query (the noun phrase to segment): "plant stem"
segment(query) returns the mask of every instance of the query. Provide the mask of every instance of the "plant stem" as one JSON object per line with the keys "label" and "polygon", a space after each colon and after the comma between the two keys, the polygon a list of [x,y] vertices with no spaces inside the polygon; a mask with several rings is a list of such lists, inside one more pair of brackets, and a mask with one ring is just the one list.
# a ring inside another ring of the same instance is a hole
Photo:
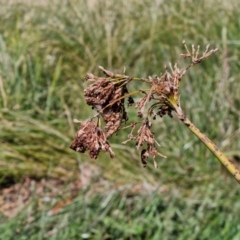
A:
{"label": "plant stem", "polygon": [[223,165],[231,174],[236,180],[239,184],[240,182],[240,172],[234,164],[224,155],[212,141],[195,126],[190,120],[185,117],[178,115],[178,116],[183,123],[193,132],[193,134],[197,136],[205,145],[217,158]]}

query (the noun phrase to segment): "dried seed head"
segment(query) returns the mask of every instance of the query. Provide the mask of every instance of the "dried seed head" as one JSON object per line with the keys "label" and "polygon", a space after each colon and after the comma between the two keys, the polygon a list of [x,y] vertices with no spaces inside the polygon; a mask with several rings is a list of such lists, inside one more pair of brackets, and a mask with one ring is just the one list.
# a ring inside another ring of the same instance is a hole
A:
{"label": "dried seed head", "polygon": [[100,151],[101,150],[105,151],[109,153],[111,157],[114,157],[114,153],[111,148],[109,144],[103,131],[98,127],[96,123],[91,121],[92,120],[88,120],[84,122],[83,122],[81,126],[79,128],[76,134],[75,139],[72,143],[70,147],[72,149],[78,152],[82,153],[89,149],[89,153],[90,157],[96,159]]}
{"label": "dried seed head", "polygon": [[[148,93],[141,91],[146,94],[141,100],[136,103],[136,108],[140,109],[140,112],[138,114],[139,117],[143,117],[146,104],[152,100],[154,100],[154,102],[147,111],[148,115],[153,116],[159,115],[161,117],[165,115],[172,117],[172,111],[175,111],[176,105],[180,108],[179,104],[179,100],[178,91],[181,79],[184,73],[185,72],[178,68],[176,64],[172,67],[171,63],[170,65],[171,73],[166,69],[165,73],[159,77],[153,78],[149,77],[147,82],[150,83],[151,87]],[[159,108],[157,113],[152,110]]]}
{"label": "dried seed head", "polygon": [[109,138],[116,132],[118,131],[123,120],[127,121],[128,118],[125,109],[124,104],[124,100],[122,99],[118,99],[122,97],[124,93],[124,89],[122,88],[115,88],[110,97],[109,96],[110,102],[107,103],[107,107],[105,108],[101,114],[105,123],[105,127],[106,137]]}
{"label": "dried seed head", "polygon": [[199,56],[198,58],[200,47],[198,44],[197,49],[196,51],[194,44],[193,46],[192,44],[192,52],[190,52],[184,40],[183,42],[182,42],[186,50],[186,53],[180,55],[184,57],[185,58],[191,58],[192,62],[192,64],[196,64],[201,62],[203,60],[211,55],[215,52],[218,51],[218,48],[217,48],[210,50],[209,51],[210,44],[206,45],[206,47],[205,51],[200,58]]}
{"label": "dried seed head", "polygon": [[138,116],[141,118],[144,114],[144,109],[146,104],[151,101],[151,100],[153,96],[152,91],[151,91],[147,94],[144,92],[142,92],[146,94],[141,100],[137,102],[135,108],[137,108],[141,111],[139,113],[138,111]]}
{"label": "dried seed head", "polygon": [[138,150],[142,145],[143,147],[143,143],[152,144],[150,145],[154,144],[155,140],[154,141],[154,136],[150,129],[151,125],[151,124],[148,120],[149,119],[144,120],[139,130],[138,131],[137,141],[136,146]]}
{"label": "dried seed head", "polygon": [[91,105],[102,117],[105,123],[105,127],[106,137],[109,138],[118,130],[122,122],[123,121],[127,121],[128,117],[125,109],[124,102],[124,94],[128,92],[126,85],[132,79],[127,76],[115,74],[107,70],[100,66],[100,68],[106,76],[105,78],[97,78],[92,75],[87,73],[86,79],[91,79],[93,76],[96,81],[88,87],[84,92],[84,94],[87,104]]}
{"label": "dried seed head", "polygon": [[144,148],[141,152],[141,161],[143,165],[143,167],[146,167],[147,162],[146,159],[150,156],[152,156],[154,161],[154,166],[156,167],[157,165],[154,159],[155,159],[156,155],[161,155],[159,156],[165,157],[158,152],[155,146],[156,141],[153,134],[150,129],[151,128],[151,124],[148,119],[145,119],[142,124],[138,131],[138,133],[137,137],[133,137],[132,135],[132,131],[131,134],[129,136],[129,140],[136,140],[136,146],[138,150],[140,147],[144,147],[145,143],[147,146],[147,148]]}
{"label": "dried seed head", "polygon": [[117,132],[121,124],[122,119],[122,115],[121,108],[114,106],[113,107],[105,109],[103,112],[103,119],[105,123],[105,128],[104,128],[106,132],[106,137],[109,138],[115,133]]}
{"label": "dried seed head", "polygon": [[148,149],[149,155],[153,157],[154,159],[158,154],[158,152],[154,144],[148,144]]}
{"label": "dried seed head", "polygon": [[[151,83],[152,87],[153,99],[158,100],[158,102],[153,104],[149,109],[148,111],[149,115],[158,115],[161,117],[165,115],[172,117],[172,111],[176,111],[180,109],[179,96],[178,92],[181,79],[184,73],[185,72],[178,68],[176,64],[175,64],[173,68],[171,64],[170,65],[171,73],[166,70],[164,74],[159,77],[155,77],[153,81]],[[153,110],[155,109],[158,108],[158,111],[155,113]]]}
{"label": "dried seed head", "polygon": [[92,84],[85,90],[84,89],[84,94],[87,104],[91,106],[101,105],[105,104],[108,100],[111,94],[113,93],[114,89],[114,85],[112,82],[105,78],[97,78],[97,80]]}
{"label": "dried seed head", "polygon": [[172,73],[171,73],[166,70],[166,72],[162,75],[160,77],[156,77],[153,83],[152,84],[156,93],[163,97],[168,98],[170,97],[168,96],[175,96],[178,94],[178,90],[182,76],[183,76],[183,71],[177,67],[176,63],[173,70],[171,63],[170,65],[170,70],[171,68]]}
{"label": "dried seed head", "polygon": [[[200,47],[192,45],[191,53],[187,47],[185,41],[182,41],[187,52],[181,55],[185,58],[191,58],[192,62],[186,69],[179,69],[176,64],[173,66],[169,64],[170,72],[165,66],[165,73],[155,78],[150,77],[147,79],[134,78],[124,75],[116,74],[101,67],[99,67],[104,73],[105,77],[97,77],[90,73],[86,75],[85,79],[89,81],[93,82],[84,92],[87,104],[97,111],[97,116],[102,117],[105,124],[104,132],[99,128],[97,123],[89,120],[82,123],[71,146],[72,149],[79,152],[84,152],[88,150],[91,157],[96,158],[101,150],[107,151],[112,158],[114,154],[107,140],[109,138],[118,131],[122,122],[128,120],[127,113],[124,104],[124,97],[128,98],[128,107],[134,103],[132,95],[138,92],[144,92],[145,96],[135,104],[138,111],[138,117],[143,118],[146,105],[151,101],[152,104],[147,112],[147,117],[151,116],[155,119],[157,115],[161,117],[165,115],[172,117],[172,112],[175,111],[180,119],[184,121],[185,117],[180,106],[179,97],[179,86],[182,78],[188,69],[195,64],[199,63],[204,59],[208,57],[219,49],[209,50],[209,44],[200,58],[199,53]],[[151,130],[151,124],[147,118],[143,122],[138,131],[136,136],[132,135],[137,123],[131,124],[132,130],[128,137],[128,141],[132,140],[136,141],[136,145],[137,149],[141,148],[141,160],[144,167],[148,164],[146,160],[150,155],[153,159],[155,168],[157,164],[154,159],[158,155],[162,156],[157,150],[155,145],[157,143]],[[133,80],[140,80],[151,86],[148,89],[135,91],[128,93],[126,85]]]}

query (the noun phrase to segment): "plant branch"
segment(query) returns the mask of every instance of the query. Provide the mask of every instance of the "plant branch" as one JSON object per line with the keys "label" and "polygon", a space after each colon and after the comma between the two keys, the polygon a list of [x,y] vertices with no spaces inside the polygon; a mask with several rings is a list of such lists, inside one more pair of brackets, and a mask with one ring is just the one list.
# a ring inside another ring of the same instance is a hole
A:
{"label": "plant branch", "polygon": [[187,118],[182,115],[180,116],[178,115],[180,120],[189,128],[191,132],[201,140],[205,145],[215,156],[223,165],[230,173],[236,180],[240,185],[240,172],[234,164],[225,156],[213,142],[204,134]]}
{"label": "plant branch", "polygon": [[[74,151],[83,152],[89,150],[90,157],[97,158],[100,150],[109,151],[110,155],[114,155],[107,140],[115,133],[119,130],[122,123],[128,121],[128,116],[123,99],[128,97],[128,106],[134,103],[132,96],[143,91],[146,95],[136,103],[135,108],[140,110],[137,114],[138,117],[143,118],[142,124],[137,132],[137,136],[133,138],[132,133],[135,128],[136,123],[129,126],[133,128],[129,136],[129,140],[135,140],[137,148],[141,147],[141,161],[144,167],[147,165],[146,159],[150,156],[153,157],[155,168],[157,165],[154,159],[158,155],[162,155],[158,153],[155,145],[156,141],[153,132],[151,132],[151,123],[148,118],[149,114],[154,119],[158,116],[162,117],[165,115],[172,117],[172,112],[175,111],[178,117],[205,145],[217,158],[240,184],[240,172],[236,167],[217,147],[210,139],[206,136],[189,120],[185,116],[180,105],[179,90],[181,80],[183,76],[187,71],[192,66],[200,63],[218,50],[217,48],[209,50],[210,45],[207,45],[205,50],[201,56],[199,56],[200,45],[196,49],[193,44],[191,53],[186,45],[185,41],[183,41],[186,50],[186,54],[180,54],[185,58],[191,58],[191,64],[185,69],[181,69],[176,64],[173,66],[169,64],[171,72],[165,66],[165,73],[159,76],[151,77],[147,79],[141,78],[135,78],[124,75],[114,73],[99,66],[106,77],[101,77],[95,76],[91,73],[87,73],[85,79],[89,81],[93,82],[88,88],[84,90],[84,94],[87,104],[97,111],[96,117],[101,117],[105,124],[103,131],[97,125],[98,135],[95,134],[96,126],[89,120],[82,123],[71,147]],[[129,93],[126,85],[135,80],[145,82],[150,85],[148,89],[139,89]],[[155,100],[149,108],[146,116],[146,106],[151,100]],[[85,130],[84,124],[87,126]],[[157,108],[156,112],[153,111]]]}

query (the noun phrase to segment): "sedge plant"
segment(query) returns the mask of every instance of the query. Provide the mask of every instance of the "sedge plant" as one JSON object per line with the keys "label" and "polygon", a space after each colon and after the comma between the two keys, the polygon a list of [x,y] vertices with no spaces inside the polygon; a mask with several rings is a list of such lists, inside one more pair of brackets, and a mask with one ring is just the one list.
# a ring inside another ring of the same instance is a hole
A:
{"label": "sedge plant", "polygon": [[[135,141],[137,149],[141,150],[141,161],[144,167],[146,167],[148,157],[152,157],[155,167],[158,167],[155,159],[158,155],[165,158],[157,149],[158,144],[151,129],[152,123],[157,117],[169,116],[171,119],[173,111],[179,119],[193,134],[197,136],[216,157],[237,181],[240,184],[240,173],[236,166],[223,154],[215,144],[192,123],[185,115],[180,105],[179,92],[180,83],[187,70],[194,65],[199,64],[219,49],[209,50],[210,45],[206,45],[206,49],[200,57],[199,54],[200,47],[192,45],[192,49],[190,52],[184,40],[183,41],[186,53],[181,55],[185,58],[191,58],[191,63],[185,68],[181,69],[177,65],[165,67],[165,72],[159,76],[144,78],[139,78],[128,76],[124,74],[116,74],[101,67],[100,68],[103,72],[104,76],[100,77],[96,76],[91,73],[87,73],[85,79],[92,84],[84,90],[84,96],[87,104],[91,106],[96,112],[95,116],[82,122],[70,147],[71,149],[82,153],[88,150],[91,158],[97,158],[100,151],[102,150],[109,153],[112,158],[115,155],[108,141],[115,133],[122,129],[130,128],[130,132],[127,140],[122,144],[126,144],[129,141]],[[133,104],[138,111],[137,116],[141,120],[132,122],[126,126],[122,127],[122,123],[126,123],[129,120],[125,105],[132,106]],[[141,89],[137,89],[131,92],[128,91],[128,85],[135,81],[139,81],[147,84],[149,88]],[[137,93],[142,96],[135,104],[134,97]]]}

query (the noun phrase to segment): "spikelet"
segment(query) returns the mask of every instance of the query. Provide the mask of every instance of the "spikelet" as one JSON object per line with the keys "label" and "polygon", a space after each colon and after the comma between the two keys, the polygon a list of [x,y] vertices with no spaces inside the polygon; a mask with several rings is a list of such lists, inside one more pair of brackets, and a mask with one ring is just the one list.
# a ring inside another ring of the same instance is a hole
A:
{"label": "spikelet", "polygon": [[91,121],[92,120],[88,120],[84,122],[83,122],[79,128],[76,134],[75,138],[70,147],[72,149],[78,152],[84,153],[87,149],[89,152],[90,157],[96,159],[101,149],[102,150],[106,152],[110,152],[109,153],[112,158],[115,155],[106,139],[105,133],[98,127],[96,123]]}
{"label": "spikelet", "polygon": [[114,89],[114,85],[112,82],[105,78],[97,78],[95,82],[91,84],[88,88],[84,90],[84,94],[87,104],[94,107],[94,106],[99,105],[101,106],[105,104],[108,100],[111,94],[113,93]]}

